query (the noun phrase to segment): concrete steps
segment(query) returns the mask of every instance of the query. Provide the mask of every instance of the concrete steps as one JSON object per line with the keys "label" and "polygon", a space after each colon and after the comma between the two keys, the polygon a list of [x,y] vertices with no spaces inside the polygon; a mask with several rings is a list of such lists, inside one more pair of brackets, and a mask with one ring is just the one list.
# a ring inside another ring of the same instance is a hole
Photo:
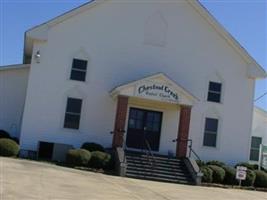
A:
{"label": "concrete steps", "polygon": [[174,158],[169,158],[165,156],[159,155],[154,155],[154,160],[152,157],[145,154],[127,151],[126,152],[126,159],[127,163],[126,176],[128,177],[149,180],[167,182],[174,183],[193,184],[193,180],[184,163],[183,160]]}

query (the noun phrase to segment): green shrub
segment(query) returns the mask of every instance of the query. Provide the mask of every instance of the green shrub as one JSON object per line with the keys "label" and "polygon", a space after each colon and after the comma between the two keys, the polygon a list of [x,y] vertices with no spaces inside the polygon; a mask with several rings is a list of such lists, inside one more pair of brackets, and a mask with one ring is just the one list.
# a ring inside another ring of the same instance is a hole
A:
{"label": "green shrub", "polygon": [[255,170],[256,177],[254,185],[256,187],[263,187],[267,188],[267,173],[263,172],[265,171]]}
{"label": "green shrub", "polygon": [[240,162],[242,163],[238,163],[235,165],[235,169],[237,166],[242,166],[247,168],[248,169],[253,170],[257,170],[257,165],[250,164],[245,162]]}
{"label": "green shrub", "polygon": [[103,146],[99,144],[95,143],[84,143],[81,147],[81,149],[85,149],[91,152],[96,151],[105,152],[105,150]]}
{"label": "green shrub", "polygon": [[198,160],[196,160],[197,165],[200,167],[205,166],[206,165],[204,161]]}
{"label": "green shrub", "polygon": [[6,138],[10,139],[10,137],[9,133],[5,132],[7,131],[1,130],[0,131],[0,140],[2,138]]}
{"label": "green shrub", "polygon": [[213,161],[209,161],[205,164],[210,165],[215,165],[221,167],[225,166],[226,165],[222,162],[215,160],[211,160]]}
{"label": "green shrub", "polygon": [[234,185],[238,184],[237,180],[236,179],[236,169],[232,167],[228,166],[223,166],[223,168],[225,172],[225,177],[223,183],[229,185]]}
{"label": "green shrub", "polygon": [[202,181],[202,182],[211,183],[213,180],[213,171],[207,166],[202,166],[200,169],[203,174]]}
{"label": "green shrub", "polygon": [[213,183],[223,183],[224,178],[225,176],[225,172],[223,168],[216,165],[208,165],[209,167],[213,172]]}
{"label": "green shrub", "polygon": [[247,171],[246,180],[242,181],[242,186],[253,186],[256,178],[256,176],[255,172],[249,169],[247,169]]}
{"label": "green shrub", "polygon": [[111,155],[107,153],[99,151],[95,151],[91,153],[92,155],[91,159],[89,163],[89,166],[93,168],[99,169],[103,168],[101,169],[105,169],[109,166],[111,159]]}
{"label": "green shrub", "polygon": [[91,158],[91,153],[88,151],[84,149],[72,149],[70,150],[69,150],[66,156],[66,160],[67,164],[71,165],[72,166],[87,166],[87,165]]}
{"label": "green shrub", "polygon": [[0,156],[11,157],[16,157],[18,155],[19,151],[19,145],[14,141],[10,139],[9,139],[4,138],[0,139]]}

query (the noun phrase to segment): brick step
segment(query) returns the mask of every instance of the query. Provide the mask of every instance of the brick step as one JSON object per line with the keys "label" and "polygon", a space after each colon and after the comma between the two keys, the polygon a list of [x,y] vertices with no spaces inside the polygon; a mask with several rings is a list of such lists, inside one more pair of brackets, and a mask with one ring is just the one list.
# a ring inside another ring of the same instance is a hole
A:
{"label": "brick step", "polygon": [[[181,159],[173,158],[167,157],[169,156],[154,154],[153,157],[158,160],[165,160],[177,162],[181,162]],[[130,152],[126,151],[126,155],[130,157],[132,156],[133,157],[143,157],[147,159],[147,157],[152,158],[152,156],[150,155],[148,155],[140,153],[134,152]]]}
{"label": "brick step", "polygon": [[183,163],[173,163],[159,162],[155,161],[154,163],[154,161],[142,160],[130,158],[126,158],[127,164],[138,165],[147,165],[151,166],[153,164],[155,166],[169,168],[173,169],[180,168],[185,168],[185,164]]}
{"label": "brick step", "polygon": [[127,174],[133,174],[147,176],[162,177],[172,179],[186,180],[190,179],[190,178],[189,174],[179,173],[171,173],[157,172],[153,170],[147,171],[149,170],[142,170],[142,171],[134,169],[127,169]]}
{"label": "brick step", "polygon": [[142,162],[143,161],[145,162],[150,161],[150,162],[152,161],[156,163],[170,164],[175,165],[183,164],[183,161],[179,160],[175,161],[171,160],[165,160],[154,158],[154,159],[150,157],[138,157],[130,156],[126,156],[126,159],[129,160],[134,160]]}
{"label": "brick step", "polygon": [[184,180],[172,179],[159,177],[151,176],[146,176],[131,174],[126,174],[127,177],[132,178],[146,180],[156,181],[163,182],[172,183],[176,183],[192,185],[192,182],[190,181]]}
{"label": "brick step", "polygon": [[137,166],[132,166],[127,165],[127,171],[137,171],[148,172],[161,174],[172,175],[177,175],[190,176],[190,174],[184,170],[181,169],[173,170],[168,169],[164,168],[149,167]]}

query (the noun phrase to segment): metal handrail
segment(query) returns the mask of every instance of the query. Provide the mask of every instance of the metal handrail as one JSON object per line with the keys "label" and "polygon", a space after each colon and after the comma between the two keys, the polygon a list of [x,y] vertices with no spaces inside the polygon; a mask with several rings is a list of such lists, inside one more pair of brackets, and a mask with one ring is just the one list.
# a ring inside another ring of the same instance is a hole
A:
{"label": "metal handrail", "polygon": [[151,163],[152,167],[154,167],[155,159],[154,155],[152,151],[151,146],[148,140],[146,139],[145,138],[145,142],[146,144],[147,150],[151,157],[152,157],[153,163]]}
{"label": "metal handrail", "polygon": [[178,139],[174,139],[173,142],[180,142],[178,141],[185,142],[189,142],[188,146],[189,150],[189,158],[191,158],[192,152],[196,158],[201,161],[200,157],[199,156],[194,150],[192,147],[193,143],[192,139],[186,139],[176,138]]}

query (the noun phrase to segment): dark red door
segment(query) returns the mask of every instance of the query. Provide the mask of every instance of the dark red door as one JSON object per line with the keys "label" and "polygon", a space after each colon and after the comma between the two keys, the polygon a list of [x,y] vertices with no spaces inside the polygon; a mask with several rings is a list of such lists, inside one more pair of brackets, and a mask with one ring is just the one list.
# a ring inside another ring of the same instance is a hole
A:
{"label": "dark red door", "polygon": [[159,150],[160,138],[162,119],[162,112],[153,111],[136,108],[130,108],[129,118],[128,122],[128,126],[126,142],[127,147],[132,148],[140,149],[144,149],[147,148],[146,145],[146,141],[148,142],[150,146],[153,151],[157,151]]}

